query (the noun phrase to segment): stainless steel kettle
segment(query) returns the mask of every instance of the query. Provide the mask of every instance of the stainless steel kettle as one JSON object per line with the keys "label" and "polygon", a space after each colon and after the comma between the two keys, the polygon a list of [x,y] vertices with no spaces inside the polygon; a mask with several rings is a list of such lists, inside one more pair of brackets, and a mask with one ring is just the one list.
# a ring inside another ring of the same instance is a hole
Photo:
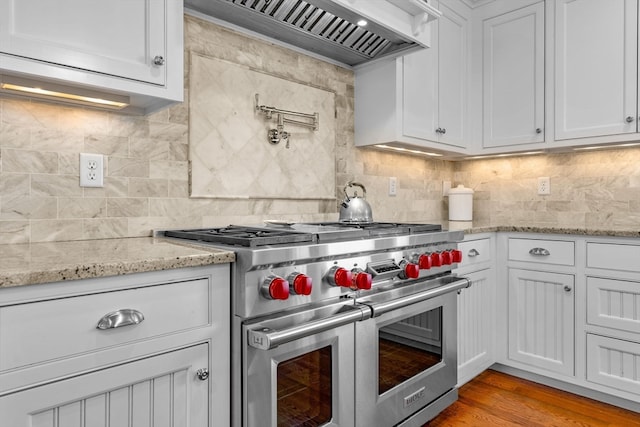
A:
{"label": "stainless steel kettle", "polygon": [[[339,219],[340,222],[362,222],[364,223],[373,221],[371,208],[369,204],[365,199],[366,195],[366,189],[362,184],[351,181],[345,186],[343,191],[345,195],[345,198],[341,204]],[[363,192],[363,197],[358,197],[356,190],[354,194],[351,198],[347,193],[347,188],[352,187],[361,187]]]}

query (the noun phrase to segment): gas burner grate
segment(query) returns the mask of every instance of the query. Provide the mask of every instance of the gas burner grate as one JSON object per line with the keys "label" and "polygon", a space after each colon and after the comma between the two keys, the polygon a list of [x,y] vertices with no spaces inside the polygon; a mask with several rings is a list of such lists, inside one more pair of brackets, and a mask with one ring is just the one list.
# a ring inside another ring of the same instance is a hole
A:
{"label": "gas burner grate", "polygon": [[214,243],[247,247],[256,247],[270,245],[301,243],[307,242],[312,243],[316,243],[316,236],[312,234],[287,230],[269,230],[257,228],[238,226],[230,226],[221,228],[192,229],[186,230],[168,230],[164,232],[164,236]]}

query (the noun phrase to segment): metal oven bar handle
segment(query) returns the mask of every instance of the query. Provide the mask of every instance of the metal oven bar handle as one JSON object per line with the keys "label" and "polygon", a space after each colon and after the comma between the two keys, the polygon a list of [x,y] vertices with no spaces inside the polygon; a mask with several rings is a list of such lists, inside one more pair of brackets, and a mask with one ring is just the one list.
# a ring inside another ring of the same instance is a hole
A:
{"label": "metal oven bar handle", "polygon": [[280,330],[271,329],[266,327],[262,328],[248,330],[248,344],[252,347],[263,350],[269,350],[286,343],[302,338],[314,335],[341,326],[358,321],[365,320],[371,317],[371,312],[368,306],[355,305],[347,311],[333,315],[329,317],[307,322],[302,324]]}
{"label": "metal oven bar handle", "polygon": [[431,289],[427,291],[413,294],[400,298],[394,299],[394,300],[371,304],[374,316],[378,316],[385,313],[405,307],[409,305],[424,301],[433,298],[471,286],[471,281],[464,277],[462,277],[457,280],[447,284]]}

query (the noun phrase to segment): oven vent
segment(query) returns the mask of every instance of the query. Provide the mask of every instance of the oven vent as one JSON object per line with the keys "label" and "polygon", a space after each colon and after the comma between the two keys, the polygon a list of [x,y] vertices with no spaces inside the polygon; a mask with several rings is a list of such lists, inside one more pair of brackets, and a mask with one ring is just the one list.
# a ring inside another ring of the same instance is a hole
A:
{"label": "oven vent", "polygon": [[[387,55],[404,53],[410,50],[427,47],[425,40],[417,33],[430,31],[415,25],[423,15],[430,20],[440,13],[427,4],[427,0],[404,0],[406,5],[413,5],[410,11],[401,10],[395,1],[378,0],[365,2],[363,11],[356,10],[357,2],[349,0],[186,0],[185,5],[189,8],[213,17],[304,49],[349,65],[356,65]],[[398,12],[408,34],[403,34],[398,28],[379,24],[392,17],[398,22]],[[367,21],[366,26],[361,26],[357,23],[363,19]],[[432,13],[427,14],[425,8]]]}

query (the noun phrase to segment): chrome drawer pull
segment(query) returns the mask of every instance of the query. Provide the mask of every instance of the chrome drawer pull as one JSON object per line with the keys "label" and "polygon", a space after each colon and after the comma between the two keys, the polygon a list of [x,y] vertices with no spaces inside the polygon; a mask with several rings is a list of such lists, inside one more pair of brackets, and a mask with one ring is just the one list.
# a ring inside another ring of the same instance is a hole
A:
{"label": "chrome drawer pull", "polygon": [[468,252],[468,257],[475,257],[480,255],[478,251],[474,248]]}
{"label": "chrome drawer pull", "polygon": [[144,319],[144,315],[140,312],[134,309],[123,309],[109,313],[102,317],[99,321],[96,328],[101,330],[112,329],[141,323]]}
{"label": "chrome drawer pull", "polygon": [[528,253],[534,256],[548,256],[551,254],[550,253],[547,249],[536,247],[538,248],[532,248]]}

